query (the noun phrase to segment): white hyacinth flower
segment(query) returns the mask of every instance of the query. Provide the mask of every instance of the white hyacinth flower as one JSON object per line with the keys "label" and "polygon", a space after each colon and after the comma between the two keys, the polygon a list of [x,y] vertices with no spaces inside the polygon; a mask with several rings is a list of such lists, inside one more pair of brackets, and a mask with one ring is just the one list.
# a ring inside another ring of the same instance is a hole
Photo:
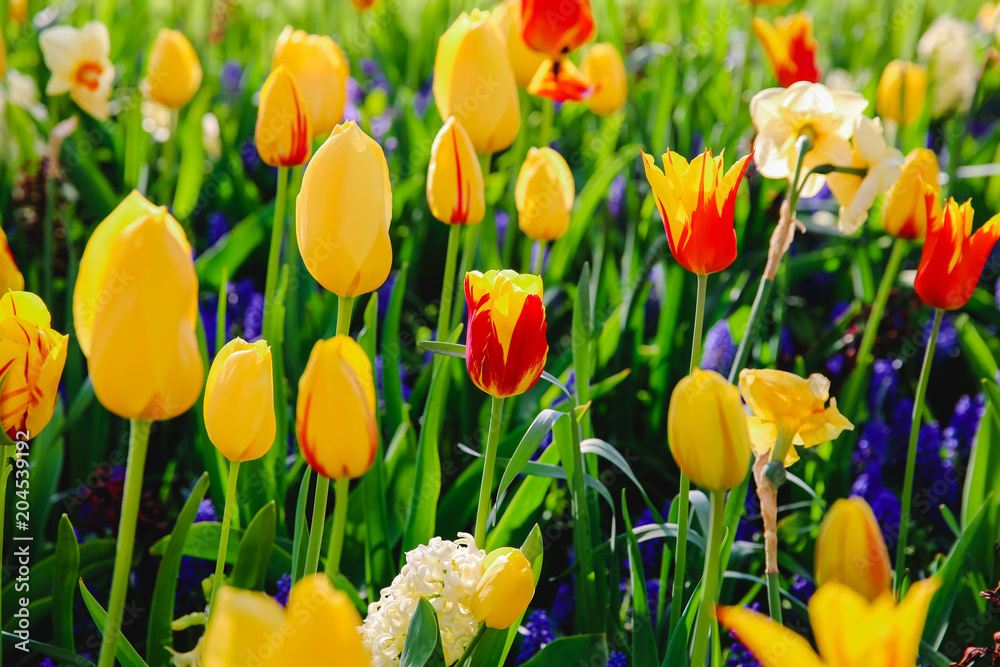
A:
{"label": "white hyacinth flower", "polygon": [[427,545],[420,546],[406,553],[406,563],[390,585],[382,590],[379,600],[370,604],[367,617],[360,630],[365,648],[372,653],[371,667],[398,666],[411,618],[421,597],[426,598],[434,607],[437,613],[446,665],[451,665],[460,658],[478,630],[478,624],[469,604],[482,577],[485,552],[477,548],[473,536],[460,532],[456,541],[450,541],[434,536]]}

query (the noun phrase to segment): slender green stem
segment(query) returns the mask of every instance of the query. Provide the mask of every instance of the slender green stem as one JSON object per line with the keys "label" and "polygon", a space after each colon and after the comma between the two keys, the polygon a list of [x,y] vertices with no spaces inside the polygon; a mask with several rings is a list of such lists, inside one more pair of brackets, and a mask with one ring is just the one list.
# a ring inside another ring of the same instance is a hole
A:
{"label": "slender green stem", "polygon": [[906,552],[909,528],[918,438],[923,413],[925,397],[935,348],[944,312],[940,309],[936,309],[931,333],[927,343],[924,358],[913,407],[911,427],[901,502],[901,514],[895,566],[896,588],[897,594],[900,593],[905,569]]}
{"label": "slender green stem", "polygon": [[532,269],[533,274],[541,276],[544,266],[544,257],[547,243],[544,241],[538,241],[538,251]]}
{"label": "slender green stem", "polygon": [[457,256],[460,243],[460,234],[464,225],[453,224],[449,226],[449,231],[439,312],[438,316],[437,335],[439,340],[448,340],[450,333],[450,320],[452,305],[455,289]]}
{"label": "slender green stem", "polygon": [[320,554],[323,536],[330,479],[322,475],[317,475],[313,512],[308,543],[304,576],[315,574],[318,570]]}
{"label": "slender green stem", "polygon": [[[217,354],[225,344],[227,336],[226,325],[226,316],[228,304],[228,268],[223,266],[218,297],[216,315],[216,320],[215,353]],[[265,336],[270,333],[265,331]]]}
{"label": "slender green stem", "polygon": [[[52,301],[53,295],[53,264],[54,242],[54,218],[55,214],[57,182],[55,178],[51,175],[46,178],[46,205],[43,223],[43,281],[42,298],[50,310],[55,306]],[[51,174],[55,167],[50,165],[49,169]],[[51,159],[58,159],[57,155]]]}
{"label": "slender green stem", "polygon": [[121,624],[132,564],[136,527],[143,475],[151,426],[151,422],[146,420],[131,420],[130,440],[117,543],[110,594],[99,657],[98,667],[113,667],[121,631]]}
{"label": "slender green stem", "polygon": [[217,596],[224,574],[224,569],[228,547],[228,542],[232,515],[236,509],[234,505],[237,495],[237,483],[240,461],[236,460],[231,463],[226,497],[222,522],[219,547],[209,606],[210,619],[217,603]]}
{"label": "slender green stem", "polygon": [[271,322],[274,316],[275,300],[281,261],[280,254],[284,225],[285,202],[288,182],[288,167],[278,167],[277,178],[277,189],[266,272],[264,314],[262,331],[271,332]]}
{"label": "slender green stem", "polygon": [[767,572],[766,578],[769,608],[769,614],[772,620],[779,624],[783,624],[783,616],[781,607],[779,573],[777,572]]}
{"label": "slender green stem", "polygon": [[490,511],[493,481],[496,463],[497,449],[499,438],[504,398],[493,396],[492,403],[490,425],[486,443],[484,465],[474,536],[476,545],[482,549],[486,543],[488,517]]}
{"label": "slender green stem", "polygon": [[338,317],[336,331],[336,335],[349,335],[354,301],[356,297],[339,297],[338,302]]}
{"label": "slender green stem", "polygon": [[326,574],[331,581],[335,580],[339,570],[344,543],[349,497],[350,480],[347,478],[336,480],[334,484],[335,500],[334,517],[326,567]]}
{"label": "slender green stem", "polygon": [[[285,306],[284,337],[285,358],[288,362],[288,376],[297,377],[301,374],[300,355],[300,332],[301,320],[300,285],[303,279],[304,268],[297,242],[295,227],[295,215],[287,216],[287,239],[285,244],[284,263],[290,268],[284,302]],[[292,167],[287,198],[294,203],[301,188],[303,174],[303,165]]]}
{"label": "slender green stem", "polygon": [[174,175],[177,159],[178,112],[171,109],[170,128],[170,134],[162,145],[161,157],[164,167],[160,174],[158,183],[160,200],[165,204],[172,202],[174,191]]}
{"label": "slender green stem", "polygon": [[554,101],[545,97],[542,101],[542,119],[539,138],[539,147],[549,146],[551,138],[554,114]]}
{"label": "slender green stem", "polygon": [[698,281],[695,317],[689,371],[691,374],[695,368],[697,368],[700,362],[704,321],[705,305],[707,293],[707,284],[708,276],[699,274],[697,277]]}
{"label": "slender green stem", "polygon": [[694,632],[692,667],[704,667],[707,652],[709,631],[712,624],[717,595],[722,534],[724,526],[725,491],[712,491],[710,497],[710,517],[703,578],[702,597]]}
{"label": "slender green stem", "polygon": [[746,364],[748,359],[749,353],[757,337],[758,321],[763,310],[769,301],[769,297],[775,281],[762,276],[751,310],[744,334],[737,351],[729,376],[729,382],[734,383],[738,382],[739,373]]}

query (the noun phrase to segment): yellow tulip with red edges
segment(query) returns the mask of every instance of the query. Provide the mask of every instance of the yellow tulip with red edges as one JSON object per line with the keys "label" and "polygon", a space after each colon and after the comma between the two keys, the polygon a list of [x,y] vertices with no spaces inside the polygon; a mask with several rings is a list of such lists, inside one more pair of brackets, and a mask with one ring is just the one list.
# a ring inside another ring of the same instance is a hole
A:
{"label": "yellow tulip with red edges", "polygon": [[518,86],[524,88],[528,86],[544,61],[548,59],[546,55],[533,49],[526,44],[523,37],[523,26],[521,16],[521,0],[506,0],[492,11],[491,18],[500,28],[501,34],[505,36],[508,52],[508,57]]}
{"label": "yellow tulip with red edges", "polygon": [[[923,195],[925,183],[935,192],[941,191],[938,181],[939,169],[936,155],[932,150],[921,148],[911,151],[905,158],[899,177],[885,196],[882,220],[885,231],[893,237],[910,240],[922,239],[926,234],[928,219],[928,208]],[[931,214],[936,211],[932,207]]]}
{"label": "yellow tulip with red edges", "polygon": [[473,613],[478,621],[493,629],[507,629],[521,618],[533,597],[535,589],[535,578],[530,564],[521,551],[510,548],[502,548],[488,554],[483,564],[484,571],[470,604]]}
{"label": "yellow tulip with red edges", "polygon": [[41,299],[31,292],[9,291],[0,296],[0,376],[3,382],[0,398],[0,423],[10,441],[37,437],[49,422],[53,414],[60,380],[67,356],[68,338],[52,329],[49,311]]}
{"label": "yellow tulip with red edges", "polygon": [[900,123],[900,103],[903,103],[902,123],[911,123],[921,116],[925,105],[928,86],[928,74],[923,66],[900,60],[893,60],[886,66],[879,80],[876,95],[876,111],[882,118]]}
{"label": "yellow tulip with red edges", "polygon": [[507,57],[507,43],[496,23],[490,19],[490,13],[475,9],[470,13],[462,13],[439,39],[433,71],[433,94],[441,118],[456,117],[468,133],[477,153],[486,154],[503,150],[512,144],[520,127],[520,107],[513,70]]}
{"label": "yellow tulip with red edges", "polygon": [[346,86],[350,73],[349,64],[340,48],[328,35],[311,35],[302,30],[295,30],[290,26],[286,26],[276,42],[272,58],[272,70],[282,65],[289,69],[296,81],[298,90],[308,110],[312,136],[327,136],[342,119],[346,98]]}
{"label": "yellow tulip with red edges", "polygon": [[273,443],[276,431],[273,390],[271,349],[263,339],[250,344],[239,337],[222,346],[213,362],[206,382],[204,398],[204,419],[209,438],[215,447],[229,460],[244,462],[257,459],[267,453]]}
{"label": "yellow tulip with red edges", "polygon": [[162,28],[156,37],[150,57],[147,73],[151,99],[169,108],[177,109],[186,105],[196,94],[201,84],[203,73],[197,54],[190,42],[181,32]]}
{"label": "yellow tulip with red edges", "polygon": [[0,294],[5,293],[10,290],[17,291],[23,290],[24,286],[24,279],[16,264],[12,253],[8,245],[6,234],[0,228]]}
{"label": "yellow tulip with red edges", "polygon": [[960,308],[966,304],[974,292],[990,254],[1000,235],[1000,214],[995,215],[973,234],[972,229],[974,212],[970,200],[960,205],[951,197],[941,211],[938,207],[938,194],[929,185],[924,184],[924,198],[927,209],[928,227],[921,257],[914,283],[915,290],[924,303],[934,308],[948,310]]}
{"label": "yellow tulip with red edges", "polygon": [[375,393],[371,364],[364,350],[349,336],[339,335],[330,339],[318,341],[314,346],[299,384],[296,413],[296,430],[301,451],[311,467],[325,477],[335,480],[360,477],[370,468],[376,454],[377,438]]}
{"label": "yellow tulip with red edges", "polygon": [[809,642],[780,623],[744,607],[718,607],[716,613],[719,623],[734,633],[763,667],[907,667],[916,664],[923,630],[931,601],[941,583],[936,579],[925,579],[913,585],[898,606],[888,590],[872,602],[846,585],[831,582],[819,588],[809,602],[809,617],[818,652],[814,650]]}
{"label": "yellow tulip with red edges", "polygon": [[296,201],[296,232],[299,249],[307,270],[324,288],[342,297],[356,296],[377,290],[387,278],[392,264],[392,248],[389,233],[392,211],[392,193],[387,163],[381,147],[353,122],[337,126],[312,159],[305,170],[301,189]]}
{"label": "yellow tulip with red edges", "polygon": [[471,379],[478,388],[494,397],[504,398],[521,394],[531,389],[541,376],[547,357],[545,308],[542,302],[543,286],[541,277],[507,270],[501,271],[493,270],[483,274],[475,270],[466,275],[465,290],[469,316],[469,323],[466,339],[466,364]]}
{"label": "yellow tulip with red edges", "polygon": [[482,169],[469,136],[455,117],[450,117],[438,133],[432,145],[426,187],[429,208],[435,218],[447,224],[472,224],[480,222],[485,214],[485,189]]}
{"label": "yellow tulip with red edges", "polygon": [[311,153],[312,131],[309,113],[295,78],[287,67],[279,64],[266,79],[261,90],[255,130],[255,143],[262,161],[273,167],[287,167],[301,165],[308,161]]}
{"label": "yellow tulip with red edges", "polygon": [[670,151],[663,155],[664,169],[657,167],[653,156],[642,153],[645,171],[661,215],[673,255],[684,268],[696,274],[705,275],[724,270],[732,264],[737,254],[734,221],[736,196],[750,156],[744,156],[724,173],[723,156],[713,157],[710,148],[689,163],[681,154]]}
{"label": "yellow tulip with red edges", "polygon": [[584,55],[581,65],[583,76],[588,79],[593,88],[593,92],[587,99],[588,106],[593,113],[600,115],[609,115],[624,106],[628,92],[627,75],[622,56],[614,45],[607,43],[593,44]]}
{"label": "yellow tulip with red edges", "polygon": [[73,300],[74,323],[78,341],[87,361],[96,396],[108,410],[126,419],[165,420],[189,410],[201,392],[204,373],[196,332],[198,316],[198,282],[189,245],[182,227],[163,207],[155,206],[135,190],[95,229],[82,255]]}
{"label": "yellow tulip with red edges", "polygon": [[205,667],[286,667],[294,665],[325,665],[341,667],[369,667],[370,655],[365,650],[357,630],[363,620],[346,594],[334,588],[324,573],[305,576],[292,587],[285,607],[267,594],[224,586],[218,591],[219,601],[209,621],[201,665]]}
{"label": "yellow tulip with red edges", "polygon": [[575,183],[569,167],[564,158],[555,150],[547,146],[540,148],[531,147],[519,172],[515,190],[515,201],[518,212],[518,226],[530,238],[540,241],[550,241],[558,239],[566,232],[575,197]]}
{"label": "yellow tulip with red edges", "polygon": [[714,491],[727,490],[739,486],[745,478],[750,464],[751,452],[747,421],[738,389],[715,371],[695,369],[692,374],[682,379],[673,390],[668,410],[668,429],[670,450],[680,470],[702,488]]}
{"label": "yellow tulip with red edges", "polygon": [[815,548],[815,576],[817,587],[830,582],[838,582],[848,586],[872,602],[891,588],[891,569],[888,551],[878,522],[871,508],[865,500],[859,497],[837,500],[825,514]]}

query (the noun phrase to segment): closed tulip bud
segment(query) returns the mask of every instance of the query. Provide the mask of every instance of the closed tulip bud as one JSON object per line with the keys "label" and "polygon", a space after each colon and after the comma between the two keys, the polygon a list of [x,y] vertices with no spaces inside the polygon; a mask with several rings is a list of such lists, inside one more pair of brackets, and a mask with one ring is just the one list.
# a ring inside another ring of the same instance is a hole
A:
{"label": "closed tulip bud", "polygon": [[450,117],[437,135],[432,146],[426,186],[428,203],[433,217],[448,224],[471,224],[480,222],[485,214],[485,190],[482,169],[469,136],[455,117]]}
{"label": "closed tulip bud", "polygon": [[530,48],[546,54],[553,59],[558,59],[584,45],[593,38],[596,28],[592,13],[590,0],[522,0],[521,7],[524,40]]}
{"label": "closed tulip bud", "polygon": [[276,432],[271,351],[265,340],[249,343],[237,337],[222,347],[213,362],[206,382],[204,398],[204,420],[209,439],[228,460],[244,462],[260,458],[271,448]]}
{"label": "closed tulip bud", "polygon": [[728,268],[736,258],[737,252],[734,225],[735,202],[737,193],[750,156],[741,157],[726,173],[723,169],[723,156],[713,157],[709,148],[690,163],[678,153],[669,150],[663,157],[664,169],[657,168],[653,156],[642,153],[645,171],[663,221],[671,251],[679,263],[687,270],[700,275],[711,274]]}
{"label": "closed tulip bud", "polygon": [[80,347],[88,360],[90,375],[97,398],[110,411],[127,419],[160,420],[176,416],[191,408],[201,392],[204,373],[196,333],[198,310],[198,283],[189,245],[182,228],[164,207],[155,206],[135,190],[95,229],[82,255],[73,300],[74,323]]}
{"label": "closed tulip bud", "polygon": [[288,68],[295,79],[300,94],[308,111],[312,136],[327,136],[342,119],[346,98],[346,84],[350,74],[349,64],[338,45],[327,35],[311,35],[302,30],[295,30],[287,25],[276,42],[272,58],[272,70],[282,65]]}
{"label": "closed tulip bud", "polygon": [[518,212],[518,226],[530,238],[541,241],[550,241],[560,238],[568,228],[570,214],[575,198],[575,186],[572,174],[564,158],[550,147],[534,148],[529,149],[527,156],[519,172],[515,192],[515,200]]}
{"label": "closed tulip bud", "polygon": [[974,212],[970,201],[960,205],[953,199],[949,199],[941,212],[938,207],[938,195],[929,185],[924,184],[924,194],[928,223],[926,238],[914,283],[915,290],[924,303],[934,308],[949,310],[960,308],[966,304],[971,297],[979,281],[986,262],[1000,234],[1000,214],[995,215],[973,234],[972,229]]}
{"label": "closed tulip bud", "polygon": [[500,29],[501,34],[505,36],[508,52],[508,58],[512,68],[517,85],[523,88],[528,86],[541,65],[547,59],[546,55],[530,48],[525,42],[523,36],[523,26],[521,16],[521,0],[507,0],[493,10],[491,17]]}
{"label": "closed tulip bud", "polygon": [[378,289],[387,278],[392,264],[392,246],[388,234],[392,211],[392,193],[387,164],[381,147],[361,130],[352,120],[337,127],[319,149],[305,170],[301,189],[296,201],[296,232],[299,249],[308,272],[326,289],[342,297],[362,295]]}
{"label": "closed tulip bud", "polygon": [[314,346],[299,384],[296,414],[296,430],[301,450],[309,465],[321,475],[334,480],[360,477],[369,469],[375,457],[377,444],[377,431],[375,421],[375,394],[370,361],[360,345],[348,336],[340,335],[330,339],[318,341]]}
{"label": "closed tulip bud", "polygon": [[23,290],[24,284],[24,279],[16,264],[7,242],[6,234],[0,228],[0,293],[5,293],[9,291],[19,291]]}
{"label": "closed tulip bud", "polygon": [[198,91],[202,81],[202,69],[197,54],[189,41],[181,32],[162,28],[156,37],[150,57],[147,73],[150,89],[150,97],[155,101],[169,108],[177,109],[186,105]]}
{"label": "closed tulip bud", "polygon": [[754,18],[752,24],[753,29],[761,43],[780,86],[787,88],[800,81],[816,83],[822,79],[822,73],[817,63],[818,44],[813,35],[813,23],[810,17],[803,12],[789,17],[778,17],[773,25],[760,18]]}
{"label": "closed tulip bud", "polygon": [[490,20],[490,13],[474,9],[471,14],[463,12],[440,38],[434,64],[433,89],[436,104],[442,118],[455,116],[468,133],[477,153],[492,153],[510,147],[520,127],[520,108],[513,71],[507,57],[506,42],[496,23]]}
{"label": "closed tulip bud", "polygon": [[821,586],[830,581],[839,582],[850,587],[872,602],[890,587],[891,573],[889,557],[884,539],[874,513],[866,501],[858,497],[839,499],[831,506],[823,520],[816,546],[815,561],[816,585]]}
{"label": "closed tulip bud", "polygon": [[519,620],[524,613],[533,596],[535,588],[535,578],[530,564],[521,551],[504,547],[488,555],[484,561],[485,570],[471,601],[471,609],[477,620],[490,628],[503,630],[508,628]]}
{"label": "closed tulip bud", "polygon": [[266,164],[276,167],[298,166],[308,161],[311,153],[312,131],[309,113],[297,83],[290,70],[283,65],[278,65],[266,79],[261,90],[255,130],[255,143],[260,157]]}
{"label": "closed tulip bud", "polygon": [[540,277],[508,270],[500,271],[493,270],[484,274],[474,271],[466,274],[465,287],[469,318],[466,342],[466,359],[468,372],[475,385],[492,396],[502,398],[522,394],[534,386],[544,369],[547,356],[545,309],[542,303],[543,284]]}
{"label": "closed tulip bud", "polygon": [[592,46],[583,57],[582,71],[593,87],[593,92],[587,100],[590,110],[599,115],[608,115],[623,107],[627,96],[627,75],[622,56],[612,44],[600,43]]}
{"label": "closed tulip bud", "polygon": [[60,378],[67,358],[68,338],[52,329],[49,311],[39,297],[29,292],[9,291],[0,296],[0,377],[3,383],[0,398],[0,419],[4,431],[10,440],[37,437],[53,416]]}
{"label": "closed tulip bud", "polygon": [[358,12],[363,11],[368,9],[374,4],[375,0],[351,0],[351,3]]}
{"label": "closed tulip bud", "polygon": [[928,84],[928,76],[925,68],[916,64],[899,60],[894,60],[886,66],[879,81],[877,89],[877,112],[882,118],[900,122],[900,108],[901,98],[905,96],[903,103],[903,113],[902,122],[907,124],[912,122],[921,116],[925,104]]}
{"label": "closed tulip bud", "polygon": [[28,4],[27,0],[9,0],[8,5],[8,13],[11,21],[18,24],[23,23],[27,20],[28,8]]}
{"label": "closed tulip bud", "polygon": [[939,169],[936,154],[928,149],[915,149],[907,155],[902,167],[900,176],[891,187],[884,200],[883,223],[886,232],[895,237],[910,240],[922,239],[926,234],[928,218],[928,209],[922,192],[925,184],[938,193],[940,189],[938,182]]}
{"label": "closed tulip bud", "polygon": [[701,487],[713,491],[727,490],[740,486],[750,466],[751,450],[746,417],[738,389],[715,371],[695,369],[692,374],[682,379],[672,391],[668,412],[668,427],[669,447],[680,470]]}

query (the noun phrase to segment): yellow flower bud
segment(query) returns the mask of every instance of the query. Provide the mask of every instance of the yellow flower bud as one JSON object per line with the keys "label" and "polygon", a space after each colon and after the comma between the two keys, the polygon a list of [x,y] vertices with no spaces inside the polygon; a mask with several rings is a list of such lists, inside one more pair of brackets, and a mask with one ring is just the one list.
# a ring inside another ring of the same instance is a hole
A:
{"label": "yellow flower bud", "polygon": [[858,497],[837,500],[829,509],[824,517],[816,544],[815,561],[816,585],[821,586],[828,582],[838,582],[850,587],[871,601],[890,589],[891,577],[889,554],[875,515],[866,501]]}
{"label": "yellow flower bud", "polygon": [[701,487],[713,491],[733,489],[742,483],[749,469],[751,452],[747,421],[738,389],[716,372],[695,369],[692,374],[682,379],[673,390],[668,411],[668,427],[669,447],[680,470]]}
{"label": "yellow flower bud", "polygon": [[11,21],[18,24],[23,23],[27,20],[28,4],[27,0],[9,0],[8,5],[8,13]]}
{"label": "yellow flower bud", "polygon": [[392,212],[392,196],[388,167],[381,147],[361,130],[353,120],[336,127],[306,167],[296,207],[296,231],[299,249],[308,272],[326,289],[342,297],[364,294],[378,289],[388,276],[392,263],[392,248],[388,233]]}
{"label": "yellow flower bud", "polygon": [[349,65],[339,46],[327,35],[311,35],[302,30],[295,30],[287,25],[276,42],[272,59],[272,70],[283,64],[292,72],[310,116],[312,134],[317,137],[329,134],[342,119],[346,98],[346,83],[350,73]]}
{"label": "yellow flower bud", "polygon": [[49,422],[53,414],[60,378],[67,358],[68,338],[52,329],[49,311],[39,297],[29,292],[7,291],[0,299],[0,373],[3,380],[2,395],[0,395],[0,416],[3,430],[11,440],[36,437]]}
{"label": "yellow flower bud", "polygon": [[147,76],[150,87],[150,97],[155,101],[167,107],[177,109],[186,105],[198,91],[202,81],[202,70],[197,54],[189,41],[181,32],[162,28],[158,34],[154,43],[147,70]]}
{"label": "yellow flower bud", "polygon": [[297,166],[305,163],[311,155],[312,129],[309,114],[295,79],[287,67],[280,65],[267,77],[262,87],[255,129],[255,143],[261,159],[270,166]]}
{"label": "yellow flower bud", "polygon": [[7,242],[6,234],[0,228],[0,293],[5,293],[10,290],[17,291],[23,290],[24,286],[24,279],[16,264]]}
{"label": "yellow flower bud", "polygon": [[534,148],[529,150],[518,176],[515,192],[515,200],[518,212],[518,226],[530,238],[541,241],[551,241],[559,238],[566,232],[575,196],[575,186],[572,174],[564,158],[550,147]]}
{"label": "yellow flower bud", "polygon": [[485,623],[487,627],[497,629],[506,629],[518,621],[525,611],[534,594],[535,578],[530,564],[522,553],[517,549],[501,548],[488,555],[483,563],[485,570],[470,604],[477,621]]}
{"label": "yellow flower bud", "polygon": [[883,225],[886,232],[894,237],[912,240],[923,239],[926,235],[928,223],[928,210],[924,195],[924,185],[928,186],[936,192],[941,190],[938,182],[939,168],[936,155],[932,150],[921,148],[912,150],[906,157],[899,177],[889,190],[884,200]]}
{"label": "yellow flower bud", "polygon": [[357,478],[364,474],[373,463],[377,445],[377,430],[375,420],[375,392],[370,361],[360,345],[348,336],[339,335],[331,339],[318,341],[314,346],[299,384],[296,414],[296,429],[301,450],[309,465],[320,474],[330,479]]}
{"label": "yellow flower bud", "polygon": [[196,335],[198,283],[188,242],[180,225],[164,208],[155,206],[135,190],[95,229],[82,255],[73,300],[74,323],[80,347],[86,356],[96,396],[107,409],[123,418],[160,420],[174,417],[188,410],[197,399],[202,389],[203,367]]}
{"label": "yellow flower bud", "polygon": [[622,56],[611,43],[596,43],[584,55],[581,66],[584,77],[589,79],[595,90],[586,101],[592,112],[599,115],[608,115],[623,107],[627,96],[627,75]]}
{"label": "yellow flower bud", "polygon": [[244,462],[260,458],[269,450],[274,440],[276,431],[274,406],[271,350],[264,339],[249,343],[237,337],[222,347],[213,362],[206,382],[204,400],[204,418],[207,432],[212,443],[228,460]]}
{"label": "yellow flower bud", "polygon": [[505,36],[508,50],[508,58],[513,71],[516,83],[520,87],[525,88],[529,85],[541,66],[549,57],[545,54],[531,49],[523,39],[523,23],[521,15],[521,0],[506,0],[492,11],[491,18],[499,27],[501,34]]}
{"label": "yellow flower bud", "polygon": [[507,48],[504,38],[495,22],[491,21],[489,12],[474,9],[471,14],[462,13],[440,38],[434,65],[433,90],[436,104],[442,118],[454,116],[462,123],[478,153],[492,153],[510,147],[520,127],[520,110],[513,70],[506,56]]}
{"label": "yellow flower bud", "polygon": [[[921,116],[925,103],[928,84],[928,77],[926,69],[920,65],[896,59],[890,62],[884,70],[878,84],[876,97],[877,103],[877,113],[884,119],[900,122],[900,103],[903,102],[903,122],[909,124]],[[900,88],[905,84],[905,90]],[[904,95],[906,100],[900,100]]]}
{"label": "yellow flower bud", "polygon": [[436,219],[448,224],[471,224],[480,222],[485,214],[485,191],[482,170],[474,148],[464,128],[454,117],[450,117],[438,133],[432,146],[427,179],[427,198],[431,213]]}

